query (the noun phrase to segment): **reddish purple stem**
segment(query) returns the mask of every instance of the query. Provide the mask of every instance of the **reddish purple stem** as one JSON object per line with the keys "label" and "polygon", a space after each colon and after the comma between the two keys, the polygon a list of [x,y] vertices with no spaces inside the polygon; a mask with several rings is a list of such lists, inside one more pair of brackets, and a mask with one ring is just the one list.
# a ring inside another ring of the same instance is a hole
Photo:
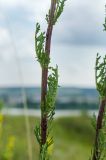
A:
{"label": "reddish purple stem", "polygon": [[100,106],[98,115],[97,119],[96,132],[95,140],[94,149],[92,160],[98,160],[99,154],[99,148],[98,144],[99,132],[102,127],[102,123],[105,110],[106,103],[106,99],[102,99],[100,103]]}
{"label": "reddish purple stem", "polygon": [[[41,117],[41,143],[43,146],[46,142],[47,134],[47,119],[46,108],[46,104],[45,100],[47,92],[47,86],[48,72],[48,68],[43,68],[42,71],[42,80],[41,87],[42,85],[41,89],[42,87],[41,92],[41,106],[43,103],[43,109]],[[48,26],[46,34],[46,38],[45,49],[45,54],[48,54],[49,58],[50,56],[51,40],[52,36],[53,26],[53,22],[54,14],[56,6],[56,2],[55,0],[51,0],[51,5],[49,19]]]}

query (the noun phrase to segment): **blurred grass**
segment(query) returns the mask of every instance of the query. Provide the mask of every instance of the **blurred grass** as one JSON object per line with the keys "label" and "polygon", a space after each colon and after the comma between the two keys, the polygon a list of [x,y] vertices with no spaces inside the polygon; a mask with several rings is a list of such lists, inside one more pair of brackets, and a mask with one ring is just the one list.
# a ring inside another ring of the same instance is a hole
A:
{"label": "blurred grass", "polygon": [[[52,160],[69,160],[73,159],[74,160],[88,160],[90,156],[91,152],[92,145],[94,137],[94,133],[93,128],[91,124],[91,119],[86,115],[81,115],[83,116],[75,117],[59,118],[55,120],[53,126],[54,126],[53,130],[54,140],[55,140],[53,156]],[[26,135],[25,122],[24,117],[22,116],[16,117],[6,116],[4,117],[3,130],[3,136],[2,140],[3,144],[4,147],[5,145],[9,135],[14,135],[16,139],[14,151],[14,160],[28,160]],[[37,124],[39,120],[39,119],[34,117],[30,117],[31,137],[33,152],[33,160],[38,160],[38,156],[39,148],[38,144],[34,135],[34,130],[35,124]],[[2,151],[3,153],[3,146],[2,149],[0,152],[0,155]]]}

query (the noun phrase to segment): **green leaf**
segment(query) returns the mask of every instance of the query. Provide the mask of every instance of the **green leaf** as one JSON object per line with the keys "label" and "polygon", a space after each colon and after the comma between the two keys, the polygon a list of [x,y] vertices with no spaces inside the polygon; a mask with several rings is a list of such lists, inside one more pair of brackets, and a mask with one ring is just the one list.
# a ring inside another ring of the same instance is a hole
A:
{"label": "green leaf", "polygon": [[98,91],[101,98],[102,98],[106,97],[106,57],[105,55],[102,62],[100,62],[101,58],[102,57],[98,55],[100,54],[97,54],[96,62],[95,71],[96,76],[95,74],[96,83],[96,87]]}
{"label": "green leaf", "polygon": [[45,43],[45,32],[41,32],[40,29],[40,25],[38,22],[36,25],[35,40],[35,47],[37,58],[37,60],[40,64],[42,68],[47,68],[49,63],[50,63],[50,59],[47,53],[45,53],[44,45]]}
{"label": "green leaf", "polygon": [[55,10],[53,23],[55,26],[55,22],[56,23],[58,19],[61,15],[64,9],[65,3],[66,0],[57,0],[56,10]]}

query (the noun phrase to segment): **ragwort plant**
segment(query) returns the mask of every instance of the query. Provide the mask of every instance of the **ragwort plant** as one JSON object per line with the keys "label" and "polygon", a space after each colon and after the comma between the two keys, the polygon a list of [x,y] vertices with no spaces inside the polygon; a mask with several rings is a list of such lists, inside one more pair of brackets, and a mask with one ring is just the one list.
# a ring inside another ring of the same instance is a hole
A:
{"label": "ragwort plant", "polygon": [[35,134],[40,147],[40,151],[39,160],[49,160],[50,158],[51,150],[53,143],[53,138],[51,135],[51,129],[52,125],[53,117],[55,113],[55,102],[57,93],[58,83],[58,66],[54,67],[56,68],[50,66],[50,61],[51,61],[50,57],[51,41],[53,28],[63,11],[65,2],[67,0],[51,0],[51,6],[47,15],[46,16],[46,20],[48,25],[46,33],[41,31],[40,24],[38,23],[36,24],[35,39],[35,48],[36,52],[37,60],[40,64],[42,71],[41,93],[41,102],[40,106],[41,110],[41,121],[39,125],[35,127]]}
{"label": "ragwort plant", "polygon": [[94,147],[92,156],[92,160],[104,160],[104,159],[106,156],[106,56],[104,57],[102,62],[100,62],[101,56],[100,57],[98,53],[97,55],[96,62],[95,72],[96,82],[96,87],[99,93],[100,100],[100,104],[98,116],[96,121],[95,126],[96,133]]}
{"label": "ragwort plant", "polygon": [[[94,146],[92,154],[91,160],[104,160],[106,157],[106,54],[103,59],[104,60],[101,60],[101,56],[98,54],[97,53],[96,62],[95,71],[96,87],[99,94],[100,101],[99,112],[96,120],[96,116],[94,116],[94,120],[95,119],[93,122],[96,133],[95,138]],[[106,31],[106,19],[105,17],[104,31]]]}

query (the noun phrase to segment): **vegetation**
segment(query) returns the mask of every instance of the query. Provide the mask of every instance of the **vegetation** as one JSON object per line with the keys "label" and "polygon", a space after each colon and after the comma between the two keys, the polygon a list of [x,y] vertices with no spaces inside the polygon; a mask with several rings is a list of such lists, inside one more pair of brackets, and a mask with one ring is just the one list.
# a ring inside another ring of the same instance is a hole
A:
{"label": "vegetation", "polygon": [[[83,114],[82,116],[76,117],[59,118],[54,120],[54,126],[55,126],[52,133],[54,137],[55,142],[54,147],[49,150],[49,154],[51,154],[51,150],[53,149],[53,155],[52,159],[55,160],[71,160],[69,159],[78,160],[83,160],[88,159],[89,156],[91,151],[91,147],[93,142],[94,136],[94,132],[93,128],[91,124],[91,118],[86,115]],[[12,116],[4,116],[3,127],[3,138],[2,136],[3,142],[3,146],[5,146],[7,142],[8,138],[8,136],[14,135],[15,137],[15,144],[13,158],[10,160],[27,160],[29,159],[27,149],[27,142],[25,134],[25,129],[24,116],[18,116],[20,117]],[[32,132],[31,133],[31,137],[33,148],[33,160],[38,160],[39,150],[39,148],[36,140],[33,133],[34,125],[35,121],[38,125],[40,120],[40,119],[33,117],[29,117],[30,123],[31,124],[30,128]],[[2,153],[4,149],[3,147],[1,151],[0,149],[0,158]]]}
{"label": "vegetation", "polygon": [[[92,143],[92,142],[95,137],[94,146],[91,155],[90,160],[104,160],[106,157],[106,55],[101,62],[101,56],[97,54],[95,70],[96,88],[99,93],[100,103],[99,112],[97,117],[94,115],[92,122],[95,132],[94,131],[90,123],[90,118],[87,114],[77,117],[60,118],[54,121],[55,126],[54,130],[51,130],[54,116],[55,112],[55,103],[58,85],[58,66],[54,67],[56,68],[50,66],[51,59],[50,58],[51,41],[53,28],[64,9],[65,0],[51,0],[51,6],[49,11],[46,16],[46,20],[48,25],[47,32],[41,32],[40,25],[39,23],[36,24],[35,41],[35,47],[36,51],[37,59],[40,64],[42,71],[41,101],[40,107],[41,109],[41,119],[36,118],[36,126],[34,130],[36,136],[39,147],[36,142],[33,135],[33,125],[35,122],[35,117],[27,117],[30,121],[31,126],[28,126],[31,131],[31,142],[33,145],[33,157],[30,159],[38,159],[39,154],[39,160],[50,160],[52,153],[53,153],[52,159],[56,159],[67,160],[72,159],[77,160],[84,160],[88,157]],[[3,160],[18,160],[29,159],[26,147],[27,146],[25,136],[25,126],[24,122],[23,117],[13,117],[5,116],[4,118],[0,111],[0,158]],[[104,30],[106,31],[106,20],[105,18]],[[15,137],[10,135],[15,135],[16,139],[16,145],[14,148],[15,142]],[[2,102],[0,102],[0,110],[2,107]],[[53,148],[55,148],[54,153],[53,152]],[[40,146],[40,154],[39,152],[39,148]],[[54,139],[52,138],[54,134]],[[54,143],[53,139],[55,141],[55,145]]]}
{"label": "vegetation", "polygon": [[[97,119],[97,121],[95,117],[94,123],[95,135],[94,149],[93,150],[91,159],[94,160],[104,160],[106,156],[106,54],[104,57],[102,62],[101,60],[101,56],[98,55],[100,54],[97,54],[95,70],[95,74],[96,86],[98,93],[99,91],[100,104],[99,111]],[[105,29],[103,30],[106,30],[106,18],[105,21],[104,27]]]}
{"label": "vegetation", "polygon": [[45,32],[41,32],[40,25],[39,23],[36,24],[35,41],[35,47],[38,63],[39,61],[42,71],[42,76],[41,95],[41,102],[40,106],[41,110],[41,120],[40,125],[36,126],[35,129],[35,134],[40,147],[40,152],[39,159],[42,160],[49,160],[50,158],[49,150],[53,144],[53,136],[51,136],[51,129],[52,125],[53,117],[55,113],[55,103],[58,85],[58,66],[56,66],[56,68],[51,67],[50,64],[50,57],[51,41],[53,29],[53,27],[56,23],[62,12],[63,12],[65,0],[51,0],[51,6],[47,15],[46,16],[46,20],[48,25],[46,34],[45,36]]}
{"label": "vegetation", "polygon": [[13,159],[14,149],[15,141],[15,137],[11,134],[7,136],[9,137],[6,136],[5,138],[4,131],[3,127],[4,117],[1,112],[1,108],[3,107],[3,103],[1,101],[0,106],[0,159],[3,160],[12,160]]}
{"label": "vegetation", "polygon": [[95,68],[96,72],[95,76],[96,74],[96,86],[100,96],[100,104],[99,111],[96,124],[95,127],[96,133],[94,147],[92,158],[92,160],[104,160],[104,159],[106,156],[106,135],[105,131],[106,125],[106,113],[105,109],[106,103],[106,56],[104,57],[103,62],[100,62],[101,55],[100,57],[98,53],[97,55],[96,62],[96,66]]}

